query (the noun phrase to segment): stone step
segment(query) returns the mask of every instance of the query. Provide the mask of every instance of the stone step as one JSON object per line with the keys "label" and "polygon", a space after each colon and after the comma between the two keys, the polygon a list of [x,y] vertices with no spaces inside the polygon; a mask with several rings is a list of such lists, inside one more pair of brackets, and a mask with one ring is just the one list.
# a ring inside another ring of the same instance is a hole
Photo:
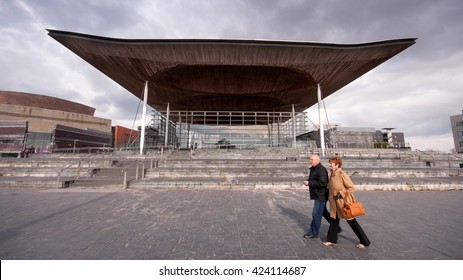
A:
{"label": "stone step", "polygon": [[91,178],[84,178],[77,180],[75,180],[73,184],[70,186],[73,188],[96,188],[115,187],[123,187],[123,178],[106,178],[108,177],[101,178],[97,178],[93,177]]}
{"label": "stone step", "polygon": [[[291,158],[287,160],[283,159],[179,159],[157,160],[157,166],[162,167],[183,167],[206,166],[228,166],[233,167],[237,166],[260,167],[280,165],[288,166],[309,168],[310,166],[306,159],[295,158]],[[412,159],[343,159],[343,166],[349,168],[403,168],[431,167],[446,168],[463,168],[463,160],[437,160],[431,161]],[[328,167],[328,158],[322,158],[322,164],[326,167]]]}
{"label": "stone step", "polygon": [[58,184],[57,177],[15,177],[9,176],[11,177],[0,177],[0,187],[15,187],[38,188],[47,188],[45,189],[54,188],[66,188],[70,186],[74,183],[74,178],[70,177],[61,177]]}
{"label": "stone step", "polygon": [[271,167],[280,165],[284,165],[290,167],[294,167],[309,168],[308,163],[304,162],[295,161],[277,160],[219,160],[197,159],[198,160],[192,159],[194,160],[161,160],[157,162],[157,167],[176,167],[178,168],[183,167],[187,168],[200,166],[215,167],[219,168],[220,167],[224,168],[231,167],[246,167],[250,168],[265,167]]}
{"label": "stone step", "polygon": [[[158,161],[158,167],[179,167],[202,166],[241,166],[256,167],[281,165],[299,167],[309,168],[310,166],[307,160],[294,158],[286,160],[278,159],[186,159],[182,160],[178,159],[162,160]],[[428,166],[426,161],[416,160],[404,160],[388,159],[384,160],[378,159],[349,159],[344,161],[344,166],[353,168],[362,167],[390,167],[388,168],[397,167],[424,167]],[[322,164],[327,167],[328,165],[328,159],[322,159]],[[445,166],[448,167],[448,161]]]}
{"label": "stone step", "polygon": [[216,177],[220,178],[225,177],[258,177],[264,180],[268,180],[268,178],[283,177],[281,176],[287,177],[302,178],[306,177],[308,173],[302,170],[267,168],[218,168],[220,169],[212,168],[202,168],[199,167],[195,168],[159,168],[147,170],[145,176],[149,178],[156,178],[171,177],[175,178],[184,177],[192,178],[205,177]]}
{"label": "stone step", "polygon": [[[124,174],[121,167],[114,167],[112,168],[102,168],[98,170],[93,177],[85,178],[80,178],[79,180],[75,180],[74,185],[73,183],[72,188],[90,188],[94,187],[98,188],[111,187],[124,187]],[[131,181],[135,179],[136,175],[135,166],[126,169],[127,175],[126,180]],[[139,173],[140,178],[142,174],[140,168]]]}
{"label": "stone step", "polygon": [[207,177],[200,178],[195,178],[195,180],[191,180],[191,178],[180,178],[176,179],[172,178],[165,178],[161,180],[154,178],[146,178],[134,181],[129,184],[129,188],[136,189],[178,188],[183,189],[302,189],[306,188],[300,180],[296,180],[293,178],[280,178],[277,180],[268,181],[261,178],[244,178],[244,180],[234,178],[222,179]]}
{"label": "stone step", "polygon": [[[61,158],[42,160],[38,158],[33,159],[0,159],[0,168],[15,167],[51,167],[64,168],[71,165],[77,167],[79,159],[72,158],[68,159],[63,159]],[[101,161],[88,161],[84,158],[82,158],[81,167],[96,167],[101,166]]]}
{"label": "stone step", "polygon": [[[137,189],[167,189],[171,188],[190,189],[280,189],[307,190],[307,187],[303,186],[302,182],[293,178],[280,178],[276,180],[268,181],[263,181],[258,178],[222,179],[206,177],[192,179],[190,178],[166,178],[160,179],[146,178],[135,181],[130,184],[128,188]],[[443,177],[425,178],[367,178],[351,177],[358,191],[359,190],[400,190],[404,191],[421,190],[463,190],[463,180],[456,178]]]}
{"label": "stone step", "polygon": [[368,168],[342,168],[349,176],[363,177],[386,178],[393,178],[397,177],[399,178],[420,177],[424,178],[441,177],[460,177],[461,180],[463,180],[463,169],[459,169],[453,168],[454,169],[444,168],[431,168],[427,167],[427,168]]}
{"label": "stone step", "polygon": [[371,190],[394,191],[413,191],[436,190],[440,191],[457,190],[463,190],[463,181],[461,177],[438,177],[416,178],[376,178],[354,177],[351,178],[355,185],[357,190]]}
{"label": "stone step", "polygon": [[[259,168],[244,168],[230,167],[226,168],[218,166],[209,167],[207,166],[197,166],[193,167],[152,168],[146,171],[146,178],[165,178],[167,177],[180,178],[184,177],[189,178],[208,177],[221,178],[234,177],[238,178],[249,177],[259,177],[263,180],[267,180],[280,177],[287,177],[298,178],[302,180],[308,176],[308,171],[300,167],[294,168],[283,166],[279,166]],[[435,168],[424,167],[426,168],[419,168],[410,169],[402,168],[366,168],[344,169],[348,175],[352,176],[363,177],[390,178],[388,177],[460,177],[463,179],[463,169]]]}
{"label": "stone step", "polygon": [[[0,176],[19,177],[57,177],[60,170],[54,167],[53,168],[43,167],[14,167],[10,168],[0,168]],[[67,168],[61,172],[61,176],[70,177],[79,175],[79,177],[91,177],[95,173],[98,168],[91,168],[90,170],[85,168],[81,168],[80,171],[77,167],[75,168]]]}

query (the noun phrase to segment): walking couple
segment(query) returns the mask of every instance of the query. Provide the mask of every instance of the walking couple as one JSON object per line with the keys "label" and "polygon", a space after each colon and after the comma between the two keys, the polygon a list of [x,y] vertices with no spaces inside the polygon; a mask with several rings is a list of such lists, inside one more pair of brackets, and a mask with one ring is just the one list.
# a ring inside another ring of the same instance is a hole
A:
{"label": "walking couple", "polygon": [[[358,248],[364,248],[370,246],[370,241],[355,218],[345,217],[342,210],[344,205],[344,200],[347,196],[355,191],[355,187],[349,176],[342,170],[342,159],[336,156],[329,159],[329,165],[331,173],[328,179],[328,173],[324,166],[320,163],[320,157],[314,153],[309,159],[311,165],[308,179],[302,183],[309,187],[310,199],[314,201],[314,206],[312,212],[312,220],[309,231],[303,237],[307,239],[313,239],[318,238],[321,222],[323,216],[330,224],[327,236],[327,241],[322,244],[328,246],[336,245],[338,240],[338,235],[342,230],[339,225],[340,219],[345,219],[360,241],[356,246]],[[327,201],[329,201],[330,210],[329,212],[326,206]]]}

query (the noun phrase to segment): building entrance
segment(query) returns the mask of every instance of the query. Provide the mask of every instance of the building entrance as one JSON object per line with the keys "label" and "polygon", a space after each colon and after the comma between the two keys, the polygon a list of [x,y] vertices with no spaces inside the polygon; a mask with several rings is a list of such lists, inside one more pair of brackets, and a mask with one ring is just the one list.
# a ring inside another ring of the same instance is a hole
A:
{"label": "building entrance", "polygon": [[[235,111],[231,112],[217,111],[178,111],[162,112],[154,111],[151,123],[155,130],[159,132],[158,143],[167,146],[171,146],[184,149],[189,148],[198,148],[209,149],[213,148],[226,149],[239,149],[252,148],[256,146],[283,147],[291,147],[295,145],[296,136],[315,130],[315,126],[304,112],[239,112]],[[165,125],[169,122],[169,126]],[[167,139],[167,141],[161,139]]]}

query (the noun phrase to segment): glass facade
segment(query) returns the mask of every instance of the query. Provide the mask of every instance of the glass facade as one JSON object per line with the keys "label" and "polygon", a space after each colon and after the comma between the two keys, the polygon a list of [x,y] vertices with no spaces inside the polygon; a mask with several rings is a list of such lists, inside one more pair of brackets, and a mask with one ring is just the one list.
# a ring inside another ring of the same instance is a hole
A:
{"label": "glass facade", "polygon": [[51,142],[51,133],[33,132],[29,132],[27,136],[26,147],[33,146],[37,149],[43,149],[48,148]]}

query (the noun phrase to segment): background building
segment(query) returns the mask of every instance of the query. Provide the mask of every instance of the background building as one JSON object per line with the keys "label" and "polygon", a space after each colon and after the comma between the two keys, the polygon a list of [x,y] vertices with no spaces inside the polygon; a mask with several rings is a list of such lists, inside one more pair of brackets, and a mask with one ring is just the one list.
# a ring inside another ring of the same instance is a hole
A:
{"label": "background building", "polygon": [[[44,149],[50,146],[54,140],[62,147],[89,146],[97,145],[98,146],[111,146],[111,120],[100,118],[94,116],[95,108],[58,98],[30,93],[6,91],[0,91],[0,121],[2,124],[2,138],[8,138],[9,131],[15,130],[15,133],[19,131],[18,123],[28,124],[26,126],[23,146],[29,147],[31,145],[38,149]],[[64,130],[72,130],[74,134],[65,136]],[[99,140],[84,140],[89,138],[90,134],[92,138],[98,135]],[[22,137],[15,135],[16,142]],[[2,142],[6,143],[7,139],[3,139]]]}
{"label": "background building", "polygon": [[[381,148],[410,149],[409,143],[405,143],[404,134],[401,132],[392,132],[390,128],[381,130],[376,130],[375,128],[361,127],[342,127],[337,124],[329,127],[325,127],[325,144],[327,148],[355,148],[366,149]],[[315,130],[298,137],[298,140],[303,141],[313,141],[318,148],[321,144],[319,131]]]}
{"label": "background building", "polygon": [[384,128],[381,130],[377,130],[374,135],[373,137],[375,148],[389,148],[410,149],[410,148],[409,144],[405,142],[404,134],[401,132],[393,132],[391,131],[395,128]]}
{"label": "background building", "polygon": [[21,153],[25,148],[27,131],[28,131],[28,121],[4,121],[0,120],[0,156],[15,156]]}
{"label": "background building", "polygon": [[452,130],[455,148],[455,152],[458,153],[463,153],[463,112],[462,110],[462,114],[456,115],[450,117]]}
{"label": "background building", "polygon": [[134,147],[138,147],[138,143],[137,141],[139,133],[139,131],[138,130],[134,130],[121,126],[117,125],[112,128],[113,142],[113,147],[117,149],[127,148]]}

